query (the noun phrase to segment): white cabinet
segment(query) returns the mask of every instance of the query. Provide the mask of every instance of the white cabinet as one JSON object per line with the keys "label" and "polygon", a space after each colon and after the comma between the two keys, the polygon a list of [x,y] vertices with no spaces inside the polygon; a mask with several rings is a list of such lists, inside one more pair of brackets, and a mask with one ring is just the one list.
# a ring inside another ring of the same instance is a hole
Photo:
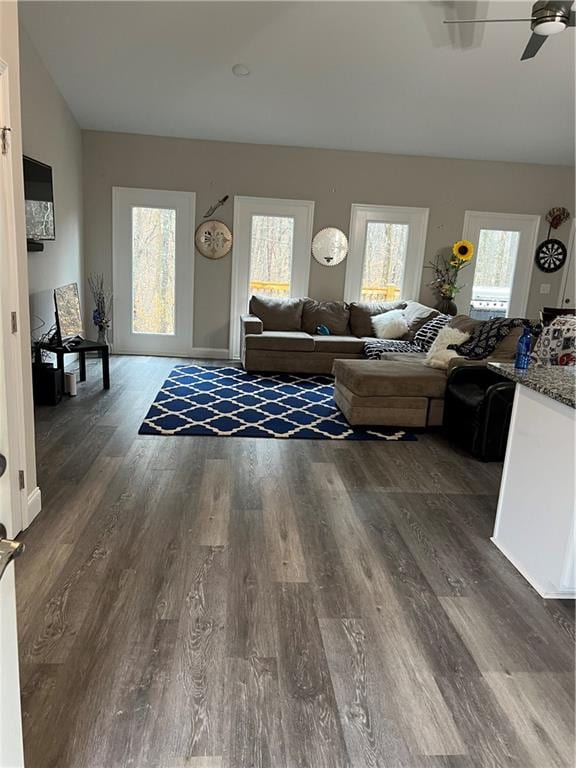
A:
{"label": "white cabinet", "polygon": [[576,598],[575,535],[575,409],[519,384],[516,389],[514,405],[495,526],[492,541],[542,596],[549,598]]}

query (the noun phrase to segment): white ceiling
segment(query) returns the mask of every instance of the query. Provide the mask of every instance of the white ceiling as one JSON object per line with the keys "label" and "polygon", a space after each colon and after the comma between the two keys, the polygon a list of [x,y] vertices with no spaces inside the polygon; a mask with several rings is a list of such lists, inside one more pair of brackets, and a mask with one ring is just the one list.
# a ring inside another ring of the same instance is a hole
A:
{"label": "white ceiling", "polygon": [[[396,2],[210,2],[23,2],[20,19],[82,128],[171,136],[467,158],[559,164],[574,163],[574,57],[576,29],[549,39],[535,59],[521,63],[520,56],[529,36],[529,23],[489,24],[457,29],[441,25],[446,14],[506,16],[529,16],[531,2],[450,3]],[[232,65],[241,62],[251,69],[250,77],[238,78],[231,74]]]}

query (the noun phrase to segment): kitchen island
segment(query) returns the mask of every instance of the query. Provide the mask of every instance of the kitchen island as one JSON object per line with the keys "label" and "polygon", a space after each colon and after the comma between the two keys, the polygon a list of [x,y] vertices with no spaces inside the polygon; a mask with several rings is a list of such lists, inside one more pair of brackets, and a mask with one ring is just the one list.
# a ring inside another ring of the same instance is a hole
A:
{"label": "kitchen island", "polygon": [[492,541],[543,598],[576,598],[575,513],[576,368],[569,367],[530,368],[526,371],[518,371],[511,364],[493,363],[488,367],[517,383],[496,518]]}

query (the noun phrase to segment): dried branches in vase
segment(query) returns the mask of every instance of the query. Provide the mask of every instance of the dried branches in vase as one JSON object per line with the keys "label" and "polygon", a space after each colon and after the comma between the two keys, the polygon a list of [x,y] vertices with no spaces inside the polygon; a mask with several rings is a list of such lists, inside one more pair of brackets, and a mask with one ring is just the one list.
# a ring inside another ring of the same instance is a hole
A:
{"label": "dried branches in vase", "polygon": [[93,322],[98,329],[98,342],[108,344],[108,329],[110,328],[112,312],[112,290],[104,287],[104,276],[100,273],[89,276],[88,282],[95,306],[92,316]]}
{"label": "dried branches in vase", "polygon": [[429,265],[434,271],[434,279],[428,284],[440,295],[436,308],[443,313],[454,315],[458,312],[454,299],[461,287],[457,285],[459,273],[472,259],[474,251],[474,247],[472,243],[466,240],[462,240],[455,243],[450,251],[446,249],[437,255],[434,261]]}

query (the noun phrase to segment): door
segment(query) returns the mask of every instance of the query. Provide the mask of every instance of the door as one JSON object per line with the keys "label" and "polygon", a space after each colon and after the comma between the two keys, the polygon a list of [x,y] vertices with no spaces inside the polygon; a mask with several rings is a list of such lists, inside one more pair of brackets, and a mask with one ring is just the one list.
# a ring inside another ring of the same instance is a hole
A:
{"label": "door", "polygon": [[429,209],[423,208],[353,204],[351,210],[350,237],[350,251],[347,261],[344,297],[346,301],[382,302],[400,299],[418,299],[419,295],[429,213]]}
{"label": "door", "polygon": [[234,237],[232,275],[230,328],[230,356],[235,359],[240,356],[240,316],[247,311],[251,294],[260,294],[282,297],[305,297],[308,292],[314,201],[236,196],[234,202]]}
{"label": "door", "polygon": [[460,292],[455,296],[459,312],[481,320],[493,317],[525,317],[526,313],[540,217],[536,215],[491,213],[486,212],[466,211],[462,238],[472,242],[475,248],[474,258],[461,273]]}
{"label": "door", "polygon": [[119,353],[182,356],[190,355],[192,351],[194,252],[193,240],[195,200],[195,193],[124,188],[114,187],[113,192],[113,280],[114,308],[112,328],[114,351]]}
{"label": "door", "polygon": [[576,306],[576,271],[575,267],[576,257],[575,250],[576,220],[573,218],[569,237],[567,261],[565,265],[560,294],[560,301],[559,306],[574,309]]}
{"label": "door", "polygon": [[[16,404],[19,399],[19,375],[20,358],[18,334],[12,332],[12,313],[17,305],[17,258],[15,244],[14,198],[10,134],[7,130],[0,138],[0,406],[0,768],[21,768],[23,764],[22,730],[21,723],[14,566],[11,560],[21,547],[12,543],[9,538],[19,532],[21,526],[20,495],[18,481],[18,471],[20,455],[18,416],[20,409]],[[8,110],[8,66],[0,60],[0,127],[10,127],[10,116]]]}

